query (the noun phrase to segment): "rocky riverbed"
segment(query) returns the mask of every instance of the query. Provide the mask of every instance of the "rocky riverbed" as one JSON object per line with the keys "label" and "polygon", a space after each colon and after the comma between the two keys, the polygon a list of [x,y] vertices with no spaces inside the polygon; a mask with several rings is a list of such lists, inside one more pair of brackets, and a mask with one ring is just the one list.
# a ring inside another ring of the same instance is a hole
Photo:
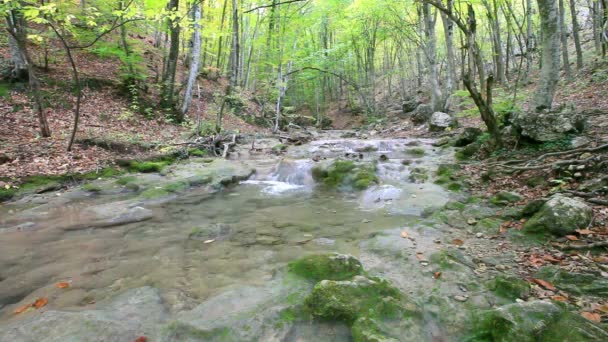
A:
{"label": "rocky riverbed", "polygon": [[[138,174],[96,181],[65,191],[34,195],[0,206],[0,341],[133,341],[143,336],[149,341],[552,341],[599,341],[608,339],[605,328],[573,313],[574,309],[558,301],[538,300],[530,295],[535,286],[517,274],[517,251],[535,242],[518,230],[497,238],[503,222],[562,208],[539,202],[535,210],[516,205],[515,193],[491,199],[472,197],[466,193],[466,180],[457,178],[452,147],[435,147],[430,139],[357,139],[341,137],[342,132],[329,132],[307,144],[286,148],[274,139],[263,139],[238,147],[233,160],[192,159],[164,168],[161,173]],[[592,296],[605,296],[606,278],[588,275],[585,285],[569,276],[546,269],[544,274],[558,286],[570,286]],[[545,223],[540,216],[533,222]]]}

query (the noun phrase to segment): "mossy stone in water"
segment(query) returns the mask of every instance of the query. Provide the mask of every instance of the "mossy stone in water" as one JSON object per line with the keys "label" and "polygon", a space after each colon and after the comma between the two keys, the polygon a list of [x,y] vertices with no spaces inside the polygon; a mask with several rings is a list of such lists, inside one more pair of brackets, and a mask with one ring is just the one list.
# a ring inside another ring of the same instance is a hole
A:
{"label": "mossy stone in water", "polygon": [[519,278],[508,276],[497,276],[486,284],[486,287],[492,291],[498,296],[510,300],[514,300],[520,298],[527,298],[530,294],[531,289],[530,284],[526,281]]}
{"label": "mossy stone in water", "polygon": [[502,341],[507,342],[516,341],[520,342],[555,341],[575,341],[579,342],[608,340],[608,332],[598,326],[576,314],[570,312],[564,307],[556,303],[545,301],[533,301],[531,302],[515,303],[499,307],[499,308],[481,313],[472,328],[473,334],[467,341]]}
{"label": "mossy stone in water", "polygon": [[317,281],[324,280],[346,280],[363,273],[363,268],[360,262],[352,256],[335,253],[329,254],[311,255],[292,262],[288,266],[290,271],[302,277]]}
{"label": "mossy stone in water", "polygon": [[325,186],[330,187],[353,188],[357,190],[363,190],[374,184],[378,183],[378,179],[376,175],[376,169],[374,164],[368,165],[356,164],[352,161],[336,160],[326,169],[319,166],[312,168],[312,176],[315,181],[323,183]]}
{"label": "mossy stone in water", "polygon": [[351,329],[352,336],[354,342],[398,342],[398,340],[387,335],[383,328],[381,327],[381,323],[374,319],[366,317],[363,317],[356,320]]}
{"label": "mossy stone in water", "polygon": [[344,322],[352,325],[359,317],[396,318],[402,316],[405,312],[401,302],[403,294],[384,279],[372,277],[357,276],[349,281],[340,281],[324,280],[315,285],[313,291],[304,301],[314,317],[325,319]]}

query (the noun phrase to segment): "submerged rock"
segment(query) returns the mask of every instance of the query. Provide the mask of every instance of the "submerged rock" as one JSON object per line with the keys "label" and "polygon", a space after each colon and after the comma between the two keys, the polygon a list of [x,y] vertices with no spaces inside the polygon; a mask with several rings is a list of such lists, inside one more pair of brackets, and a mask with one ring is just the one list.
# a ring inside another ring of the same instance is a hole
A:
{"label": "submerged rock", "polygon": [[591,223],[592,217],[592,209],[582,201],[574,198],[566,197],[560,194],[556,194],[550,198],[547,202],[543,204],[539,211],[524,224],[523,230],[527,232],[538,233],[549,232],[556,235],[565,235],[573,232],[578,229],[585,228]]}
{"label": "submerged rock", "polygon": [[569,312],[561,305],[546,301],[533,301],[507,305],[482,313],[473,328],[473,337],[467,340],[472,341],[506,341],[530,342],[541,341],[604,341],[608,339],[608,332],[599,326],[574,313]]}
{"label": "submerged rock", "polygon": [[355,257],[336,253],[331,254],[311,255],[292,262],[288,266],[290,271],[302,277],[318,281],[323,280],[342,280],[349,279],[355,276],[363,273],[363,268],[360,262]]}

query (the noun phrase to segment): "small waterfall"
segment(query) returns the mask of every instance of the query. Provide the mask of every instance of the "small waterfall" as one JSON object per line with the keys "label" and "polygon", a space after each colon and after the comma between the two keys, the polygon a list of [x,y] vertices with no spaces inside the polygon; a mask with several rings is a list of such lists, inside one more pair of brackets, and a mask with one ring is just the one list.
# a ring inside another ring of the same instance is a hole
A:
{"label": "small waterfall", "polygon": [[315,163],[309,160],[301,160],[283,159],[277,164],[267,173],[260,173],[253,179],[242,183],[245,184],[263,185],[263,192],[274,194],[279,194],[287,191],[312,189],[314,185],[311,170]]}

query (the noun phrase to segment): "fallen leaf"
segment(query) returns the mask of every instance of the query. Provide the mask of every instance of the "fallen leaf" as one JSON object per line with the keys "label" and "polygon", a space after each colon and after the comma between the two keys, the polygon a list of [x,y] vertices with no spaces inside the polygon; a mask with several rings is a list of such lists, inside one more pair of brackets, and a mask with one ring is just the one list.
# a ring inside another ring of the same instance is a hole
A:
{"label": "fallen leaf", "polygon": [[555,263],[559,263],[562,261],[550,255],[543,255],[543,260],[550,261],[548,262]]}
{"label": "fallen leaf", "polygon": [[602,263],[603,264],[608,263],[608,257],[601,256],[599,257],[592,258],[593,261],[598,263]]}
{"label": "fallen leaf", "polygon": [[137,342],[145,342],[147,341],[147,337],[145,336],[140,336],[134,341]]}
{"label": "fallen leaf", "polygon": [[408,232],[406,231],[402,231],[401,233],[401,237],[403,238],[407,238],[408,236]]}
{"label": "fallen leaf", "polygon": [[566,297],[557,295],[555,296],[551,296],[550,298],[555,301],[563,302],[567,302],[568,299]]}
{"label": "fallen leaf", "polygon": [[555,291],[556,289],[554,285],[547,281],[540,279],[532,279],[533,282],[543,287],[548,290]]}
{"label": "fallen leaf", "polygon": [[202,243],[206,244],[209,244],[215,242],[215,239],[210,239],[212,240],[207,240]]}
{"label": "fallen leaf", "polygon": [[594,232],[588,229],[580,229],[575,231],[581,235],[589,235],[594,233]]}
{"label": "fallen leaf", "polygon": [[603,304],[605,305],[602,305],[596,308],[599,310],[605,313],[608,313],[608,304]]}
{"label": "fallen leaf", "polygon": [[58,284],[57,282],[57,287],[61,289],[65,289],[70,287],[70,284],[67,282],[59,282]]}
{"label": "fallen leaf", "polygon": [[38,309],[43,307],[48,304],[48,299],[44,297],[40,298],[39,298],[34,302],[33,306]]}
{"label": "fallen leaf", "polygon": [[417,252],[416,254],[416,258],[419,260],[425,260],[424,254],[421,252]]}
{"label": "fallen leaf", "polygon": [[581,316],[589,320],[594,322],[599,323],[601,322],[601,317],[599,314],[591,312],[583,312],[582,311]]}
{"label": "fallen leaf", "polygon": [[564,236],[569,240],[571,241],[575,241],[579,240],[578,237],[577,237],[573,235],[568,235]]}
{"label": "fallen leaf", "polygon": [[14,314],[20,314],[25,311],[31,307],[32,307],[32,304],[26,304],[28,305],[24,305],[18,308],[13,311]]}
{"label": "fallen leaf", "polygon": [[439,279],[441,277],[442,273],[440,272],[435,272],[434,274],[434,278],[437,279]]}
{"label": "fallen leaf", "polygon": [[464,244],[464,241],[460,239],[455,239],[451,242],[455,245],[460,246]]}

